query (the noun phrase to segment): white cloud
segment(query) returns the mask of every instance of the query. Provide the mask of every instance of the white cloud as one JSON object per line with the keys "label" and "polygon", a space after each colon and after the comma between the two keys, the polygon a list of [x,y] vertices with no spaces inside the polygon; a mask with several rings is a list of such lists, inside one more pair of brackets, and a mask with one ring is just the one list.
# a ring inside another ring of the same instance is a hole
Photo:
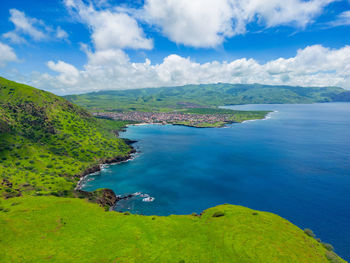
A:
{"label": "white cloud", "polygon": [[215,47],[223,43],[227,38],[246,33],[248,24],[257,23],[263,28],[267,28],[285,25],[303,29],[309,24],[313,22],[314,18],[321,14],[323,10],[328,4],[338,0],[247,0],[243,1],[231,0],[146,0],[142,8],[128,8],[124,5],[111,6],[107,1],[89,1],[87,5],[83,0],[64,0],[65,5],[78,19],[89,27],[92,33],[91,37],[96,50],[109,49],[123,49],[127,48],[140,49],[153,49],[153,40],[146,37],[137,21],[141,21],[150,25],[154,25],[161,33],[174,42],[194,47]]}
{"label": "white cloud", "polygon": [[56,63],[52,61],[48,61],[47,66],[52,70],[60,73],[60,74],[57,78],[62,84],[67,85],[74,85],[78,83],[79,73],[79,72],[73,65],[66,63],[62,61],[59,61]]}
{"label": "white cloud", "polygon": [[11,47],[1,42],[0,43],[0,67],[6,66],[5,65],[9,62],[13,62],[18,61],[18,59],[15,53]]}
{"label": "white cloud", "polygon": [[350,9],[349,11],[345,11],[338,15],[335,21],[330,22],[329,25],[332,26],[337,26],[350,25]]}
{"label": "white cloud", "polygon": [[56,37],[59,39],[67,39],[68,37],[68,33],[59,26],[58,26],[56,30]]}
{"label": "white cloud", "polygon": [[232,22],[233,11],[232,6],[228,0],[218,0],[214,1],[210,0],[193,0],[189,1],[185,0],[166,0],[147,0],[144,7],[146,20],[149,22],[159,26],[164,34],[171,40],[177,43],[198,47],[211,47],[215,46],[223,41],[225,37],[229,37],[234,34]]}
{"label": "white cloud", "polygon": [[146,0],[144,7],[143,17],[147,22],[158,26],[163,34],[171,40],[177,43],[195,47],[214,47],[222,43],[225,39],[234,35],[246,33],[246,25],[252,22],[257,22],[264,27],[272,27],[280,25],[288,25],[303,28],[307,25],[312,22],[315,17],[321,13],[324,7],[335,0],[312,0],[308,1],[298,0],[248,0],[244,1],[230,0],[218,0],[214,1],[210,0]]}
{"label": "white cloud", "polygon": [[85,5],[81,0],[65,0],[66,7],[77,14],[79,19],[91,29],[92,33],[91,37],[96,50],[119,49],[129,48],[136,49],[153,49],[153,40],[146,38],[142,29],[138,24],[136,20],[127,14],[122,12],[110,10],[96,10],[93,5]]}
{"label": "white cloud", "polygon": [[43,88],[51,88],[53,92],[66,93],[80,93],[97,90],[105,90],[171,86],[190,84],[211,83],[223,82],[228,83],[251,83],[297,85],[302,86],[321,86],[336,85],[350,90],[350,45],[339,49],[330,49],[316,44],[297,51],[296,56],[289,58],[281,58],[262,64],[253,59],[242,58],[229,62],[219,62],[215,61],[202,64],[194,62],[189,58],[185,58],[174,54],[165,57],[162,63],[153,65],[147,58],[144,63],[134,63],[130,61],[128,55],[121,50],[110,49],[95,52],[87,51],[88,62],[82,70],[77,70],[74,66],[61,61],[55,62],[50,61],[47,66],[60,74],[56,77],[47,75],[36,78],[37,86]]}
{"label": "white cloud", "polygon": [[6,33],[5,32],[2,36],[7,39],[11,42],[16,44],[25,43],[27,42],[23,37],[19,36],[16,32],[12,31]]}
{"label": "white cloud", "polygon": [[39,41],[46,40],[53,38],[65,39],[69,36],[65,31],[58,27],[56,32],[52,27],[48,26],[41,20],[34,18],[29,17],[23,12],[16,9],[10,9],[10,16],[9,20],[13,23],[15,27],[14,30],[3,34],[2,36],[7,39],[14,43],[25,43],[26,41],[23,36],[29,37],[35,41]]}

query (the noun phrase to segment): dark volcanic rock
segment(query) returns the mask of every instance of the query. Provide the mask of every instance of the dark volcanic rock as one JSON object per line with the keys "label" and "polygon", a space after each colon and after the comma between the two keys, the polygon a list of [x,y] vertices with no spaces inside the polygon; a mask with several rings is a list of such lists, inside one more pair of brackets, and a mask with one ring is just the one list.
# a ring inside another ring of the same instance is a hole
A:
{"label": "dark volcanic rock", "polygon": [[107,205],[111,207],[112,206],[117,202],[117,198],[118,199],[113,190],[109,189],[102,189],[99,194],[98,196],[99,196],[96,201],[99,204],[104,207],[105,206]]}
{"label": "dark volcanic rock", "polygon": [[124,142],[128,145],[131,145],[137,142],[136,140],[133,140],[125,138],[124,140],[123,138]]}
{"label": "dark volcanic rock", "polygon": [[76,190],[76,192],[80,194],[82,196],[89,199],[89,200],[97,203],[101,206],[103,207],[107,206],[111,207],[115,205],[115,204],[118,200],[118,198],[115,194],[113,190],[109,189],[98,189],[98,190],[91,192],[89,192],[81,190]]}

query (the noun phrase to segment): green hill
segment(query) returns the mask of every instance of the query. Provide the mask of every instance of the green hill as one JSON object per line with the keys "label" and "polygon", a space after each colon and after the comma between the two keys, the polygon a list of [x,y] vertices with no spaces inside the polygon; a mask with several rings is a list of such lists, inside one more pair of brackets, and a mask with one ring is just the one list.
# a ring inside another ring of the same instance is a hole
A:
{"label": "green hill", "polygon": [[189,85],[176,87],[157,88],[126,90],[102,91],[78,95],[74,95],[66,96],[67,99],[76,104],[92,110],[100,109],[105,110],[142,110],[146,111],[155,110],[167,110],[176,108],[217,106],[241,104],[290,103],[304,103],[327,102],[341,100],[345,91],[337,87],[304,87],[282,86],[275,86],[255,84],[224,84]]}
{"label": "green hill", "polygon": [[177,263],[184,262],[188,263],[193,262],[235,262],[244,263],[267,262],[326,263],[345,262],[330,251],[323,245],[286,220],[274,214],[256,211],[239,206],[223,205],[208,209],[201,216],[193,215],[174,215],[166,217],[133,215],[114,212],[106,212],[96,205],[79,199],[50,197],[24,197],[10,199],[1,202],[0,223],[0,248],[2,252],[0,258],[0,262],[128,262],[173,262]]}
{"label": "green hill", "polygon": [[34,194],[38,195],[73,190],[81,174],[86,170],[109,158],[124,157],[128,155],[130,147],[112,133],[114,122],[93,118],[88,112],[62,98],[50,93],[4,79],[0,77],[0,172],[1,178],[0,195],[7,197],[25,194]]}

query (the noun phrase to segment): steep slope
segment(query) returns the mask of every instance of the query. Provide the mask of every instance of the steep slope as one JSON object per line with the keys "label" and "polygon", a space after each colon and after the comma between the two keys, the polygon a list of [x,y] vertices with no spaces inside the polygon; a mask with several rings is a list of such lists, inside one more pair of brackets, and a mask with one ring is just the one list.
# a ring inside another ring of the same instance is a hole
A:
{"label": "steep slope", "polygon": [[256,262],[337,263],[345,262],[330,251],[323,245],[286,220],[271,213],[256,211],[239,206],[223,205],[208,209],[201,216],[193,215],[180,216],[174,215],[166,217],[154,216],[145,216],[106,212],[96,205],[79,199],[47,197],[22,197],[5,200],[1,203],[0,220],[0,248],[2,252],[0,256],[0,262],[141,262],[217,262]]}
{"label": "steep slope", "polygon": [[190,85],[175,87],[110,91],[103,91],[79,95],[74,95],[66,96],[67,99],[76,104],[90,109],[117,110],[150,110],[166,108],[175,108],[203,106],[217,106],[239,104],[289,103],[303,103],[326,102],[333,101],[336,96],[337,99],[342,98],[342,94],[345,90],[335,87],[304,87],[282,86],[275,86],[255,84],[208,84],[204,85]]}
{"label": "steep slope", "polygon": [[7,197],[28,193],[36,195],[66,191],[73,189],[80,175],[86,170],[109,158],[119,157],[124,158],[129,154],[130,148],[122,140],[115,138],[111,130],[110,125],[106,125],[106,121],[98,120],[90,116],[88,112],[62,98],[50,93],[4,79],[0,77],[0,174],[1,178],[0,195]]}

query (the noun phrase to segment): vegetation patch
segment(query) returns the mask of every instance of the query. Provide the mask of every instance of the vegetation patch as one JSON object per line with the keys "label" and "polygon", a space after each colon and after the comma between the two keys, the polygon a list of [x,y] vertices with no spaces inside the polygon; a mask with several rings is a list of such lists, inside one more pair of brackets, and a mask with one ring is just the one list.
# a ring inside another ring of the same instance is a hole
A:
{"label": "vegetation patch", "polygon": [[220,211],[216,211],[212,216],[213,217],[221,217],[225,215],[224,212]]}

